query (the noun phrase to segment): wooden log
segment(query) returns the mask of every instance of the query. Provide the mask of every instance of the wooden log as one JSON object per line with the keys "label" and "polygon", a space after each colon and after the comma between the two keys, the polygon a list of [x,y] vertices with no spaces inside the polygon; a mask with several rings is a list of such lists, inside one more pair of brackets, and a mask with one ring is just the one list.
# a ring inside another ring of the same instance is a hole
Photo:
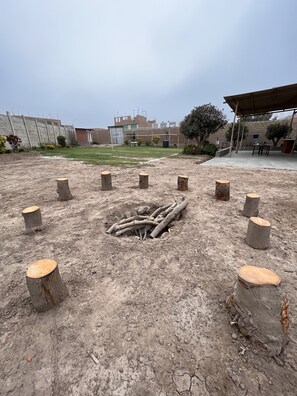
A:
{"label": "wooden log", "polygon": [[229,201],[230,197],[230,181],[225,179],[216,180],[215,196],[217,200],[225,201]]}
{"label": "wooden log", "polygon": [[246,265],[239,269],[237,282],[234,293],[226,299],[227,306],[236,319],[239,329],[243,335],[250,337],[252,341],[265,350],[272,356],[277,356],[281,354],[287,342],[287,333],[289,325],[288,316],[288,301],[284,296],[280,288],[281,278],[269,269]]}
{"label": "wooden log", "polygon": [[185,191],[188,190],[188,179],[189,179],[188,177],[183,175],[179,175],[177,181],[177,190],[181,191]]}
{"label": "wooden log", "polygon": [[67,289],[61,278],[58,267],[57,262],[53,260],[43,259],[44,260],[39,260],[30,265],[26,274],[26,278],[31,300],[34,307],[39,312],[48,310],[62,302],[68,295]]}
{"label": "wooden log", "polygon": [[252,193],[250,193],[246,195],[246,198],[242,214],[247,217],[258,216],[259,210],[260,197],[258,194]]}
{"label": "wooden log", "polygon": [[101,190],[103,191],[107,191],[112,190],[112,183],[111,172],[109,171],[104,171],[102,172],[101,173]]}
{"label": "wooden log", "polygon": [[64,201],[71,200],[73,197],[70,191],[69,186],[68,179],[66,178],[58,178],[56,179],[57,183],[57,192],[59,195],[59,200]]}
{"label": "wooden log", "polygon": [[149,185],[149,175],[146,173],[140,173],[139,176],[139,188],[142,189],[148,189]]}
{"label": "wooden log", "polygon": [[187,201],[183,201],[182,203],[178,205],[165,217],[163,221],[157,225],[150,235],[153,238],[157,237],[168,224],[179,214],[185,209],[188,203]]}
{"label": "wooden log", "polygon": [[41,213],[40,208],[37,206],[26,207],[22,212],[22,213],[25,223],[25,232],[29,234],[37,231],[41,231],[43,229]]}
{"label": "wooden log", "polygon": [[258,217],[250,217],[248,227],[246,239],[246,243],[255,249],[265,249],[269,248],[270,244],[270,237],[271,225],[269,221]]}

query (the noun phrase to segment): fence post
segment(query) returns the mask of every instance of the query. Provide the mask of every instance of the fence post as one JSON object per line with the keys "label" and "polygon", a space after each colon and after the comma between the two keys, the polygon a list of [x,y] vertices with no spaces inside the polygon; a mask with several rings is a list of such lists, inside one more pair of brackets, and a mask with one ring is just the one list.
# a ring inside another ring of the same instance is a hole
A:
{"label": "fence post", "polygon": [[47,121],[45,121],[46,128],[48,139],[48,143],[50,144],[51,143],[49,133]]}
{"label": "fence post", "polygon": [[52,121],[51,123],[52,125],[54,137],[55,144],[57,144],[56,136],[55,131],[54,122]]}
{"label": "fence post", "polygon": [[25,128],[26,133],[30,148],[32,148],[32,145],[29,132],[26,122],[25,118],[22,114],[22,117]]}
{"label": "fence post", "polygon": [[35,123],[38,136],[39,142],[40,145],[41,143],[41,139],[40,132],[38,127],[38,123],[36,119],[35,118]]}
{"label": "fence post", "polygon": [[12,134],[15,135],[15,130],[13,124],[12,119],[9,112],[7,110],[6,113],[12,130]]}

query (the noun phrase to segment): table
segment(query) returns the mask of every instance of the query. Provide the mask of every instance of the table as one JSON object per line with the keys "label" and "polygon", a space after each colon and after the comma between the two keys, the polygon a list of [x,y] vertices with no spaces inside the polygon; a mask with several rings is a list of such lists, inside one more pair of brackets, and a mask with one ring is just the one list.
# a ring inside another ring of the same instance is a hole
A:
{"label": "table", "polygon": [[138,143],[136,141],[132,141],[129,143],[131,144],[129,145],[134,147],[138,146]]}
{"label": "table", "polygon": [[253,145],[253,150],[252,155],[254,155],[256,150],[258,149],[258,155],[263,155],[263,153],[268,156],[270,151],[271,145],[267,144],[257,144]]}

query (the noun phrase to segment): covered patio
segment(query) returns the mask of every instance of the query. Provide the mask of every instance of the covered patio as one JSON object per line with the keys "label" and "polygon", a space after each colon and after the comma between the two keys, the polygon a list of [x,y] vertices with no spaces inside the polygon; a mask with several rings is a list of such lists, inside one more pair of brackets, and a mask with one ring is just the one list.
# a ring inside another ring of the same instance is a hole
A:
{"label": "covered patio", "polygon": [[[290,124],[290,134],[286,137],[291,139],[291,146],[289,149],[289,154],[293,155],[295,146],[297,139],[297,132],[292,133],[292,128],[294,116],[297,112],[297,84],[289,84],[291,85],[282,86],[264,90],[228,96],[224,96],[226,103],[230,106],[234,113],[234,117],[231,138],[231,142],[233,142],[235,123],[237,118],[239,123],[236,146],[235,150],[237,155],[241,148],[243,137],[245,118],[248,116],[277,113],[291,111],[292,113]],[[231,157],[233,148],[231,143],[229,151],[229,157]],[[276,153],[273,157],[277,157]],[[265,157],[264,161],[268,161]]]}
{"label": "covered patio", "polygon": [[248,150],[243,150],[245,151],[232,152],[231,157],[227,156],[220,157],[216,157],[212,159],[201,164],[201,166],[205,166],[228,167],[245,168],[256,169],[277,169],[297,171],[297,153],[289,154],[285,154],[279,151],[270,151],[269,156],[264,156],[252,155],[252,151]]}

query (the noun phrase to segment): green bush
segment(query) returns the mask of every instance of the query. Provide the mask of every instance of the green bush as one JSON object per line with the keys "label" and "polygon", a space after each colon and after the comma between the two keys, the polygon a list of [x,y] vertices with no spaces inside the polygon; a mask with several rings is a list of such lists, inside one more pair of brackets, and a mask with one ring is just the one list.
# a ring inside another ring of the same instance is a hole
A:
{"label": "green bush", "polygon": [[92,144],[95,145],[99,145],[99,142],[95,141],[93,141]]}
{"label": "green bush", "polygon": [[55,145],[46,143],[40,143],[40,149],[45,150],[53,150],[57,147]]}
{"label": "green bush", "polygon": [[66,137],[62,135],[58,135],[60,136],[57,136],[57,140],[58,144],[62,147],[66,147]]}
{"label": "green bush", "polygon": [[157,145],[158,144],[160,140],[160,136],[155,135],[155,136],[152,137],[152,140],[155,145]]}
{"label": "green bush", "polygon": [[217,149],[216,145],[212,144],[206,144],[206,145],[202,147],[198,147],[197,145],[191,144],[193,145],[188,145],[184,147],[183,152],[183,154],[192,155],[199,155],[206,154],[212,156],[214,156],[217,150]]}
{"label": "green bush", "polygon": [[142,144],[143,140],[142,138],[138,137],[137,136],[136,141],[139,147],[141,144]]}
{"label": "green bush", "polygon": [[[23,152],[26,150],[24,148],[20,148],[19,147],[18,152]],[[36,150],[36,146],[35,146],[31,148],[33,149],[31,150]]]}
{"label": "green bush", "polygon": [[145,145],[149,147],[150,146],[152,146],[152,142],[150,141],[145,141]]}
{"label": "green bush", "polygon": [[129,140],[127,138],[124,142],[125,145],[129,145]]}
{"label": "green bush", "polygon": [[71,143],[71,147],[79,147],[80,145],[78,141],[76,140],[75,140]]}
{"label": "green bush", "polygon": [[7,150],[6,148],[5,153],[8,154],[12,153],[12,150],[8,149]]}
{"label": "green bush", "polygon": [[18,136],[14,135],[13,136],[12,134],[7,137],[7,141],[10,145],[13,151],[18,151],[18,147],[19,148],[22,141]]}

